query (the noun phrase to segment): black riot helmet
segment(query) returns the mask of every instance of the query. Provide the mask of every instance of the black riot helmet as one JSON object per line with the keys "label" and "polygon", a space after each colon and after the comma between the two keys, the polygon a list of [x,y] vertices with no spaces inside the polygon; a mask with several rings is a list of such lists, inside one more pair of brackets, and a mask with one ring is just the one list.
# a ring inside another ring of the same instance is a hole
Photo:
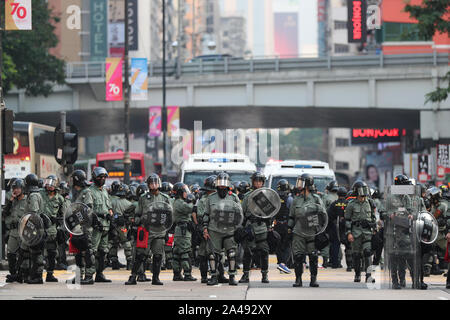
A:
{"label": "black riot helmet", "polygon": [[86,173],[82,170],[78,169],[74,171],[71,176],[73,181],[73,185],[76,186],[82,187],[86,186],[86,182],[87,178]]}
{"label": "black riot helmet", "polygon": [[171,191],[175,194],[175,198],[183,198],[183,193],[186,192],[187,194],[191,194],[190,193],[189,189],[187,185],[181,182],[178,182],[173,185],[173,190]]}
{"label": "black riot helmet", "polygon": [[402,175],[397,175],[394,179],[394,184],[397,185],[410,185],[412,184],[408,177],[406,175],[400,174]]}
{"label": "black riot helmet", "polygon": [[202,189],[206,191],[214,191],[215,189],[215,181],[217,177],[216,175],[212,175],[208,177],[204,180],[204,185]]}
{"label": "black riot helmet", "polygon": [[102,187],[104,185],[105,181],[105,180],[108,176],[108,173],[105,168],[101,167],[96,167],[92,172],[92,179],[94,182],[98,187]]}
{"label": "black riot helmet", "polygon": [[39,178],[38,181],[38,186],[39,188],[43,188],[44,186],[44,179],[43,178]]}
{"label": "black riot helmet", "polygon": [[28,174],[25,178],[25,185],[26,191],[27,193],[32,192],[37,192],[39,191],[38,180],[39,180],[36,174],[30,173],[32,174]]}
{"label": "black riot helmet", "polygon": [[282,179],[277,182],[277,190],[278,192],[289,193],[290,191],[290,185],[287,179]]}
{"label": "black riot helmet", "polygon": [[130,188],[125,183],[121,183],[118,188],[116,192],[116,196],[118,196],[122,198],[128,196],[126,195],[130,192]]}
{"label": "black riot helmet", "polygon": [[126,197],[129,201],[138,200],[137,193],[136,195],[137,188],[139,185],[134,184],[130,184],[128,187],[127,194],[126,192]]}
{"label": "black riot helmet", "polygon": [[338,197],[345,197],[347,196],[347,192],[348,192],[346,188],[344,187],[338,187],[337,192]]}
{"label": "black riot helmet", "polygon": [[437,187],[432,187],[428,189],[427,192],[428,197],[435,201],[442,199],[442,191]]}
{"label": "black riot helmet", "polygon": [[237,194],[238,190],[239,192],[238,188],[240,183],[240,181],[235,181],[231,183],[231,191],[235,194]]}
{"label": "black riot helmet", "polygon": [[250,186],[248,182],[244,181],[242,181],[239,186],[238,189],[240,194],[244,194],[248,192],[250,190]]}
{"label": "black riot helmet", "polygon": [[170,195],[171,191],[172,193],[173,185],[169,182],[162,182],[160,189],[161,192],[167,195]]}
{"label": "black riot helmet", "polygon": [[198,184],[194,184],[190,186],[190,192],[196,194],[200,191],[200,186]]}
{"label": "black riot helmet", "polygon": [[116,196],[121,184],[119,181],[115,180],[116,181],[113,181],[110,187],[110,195],[112,196]]}
{"label": "black riot helmet", "polygon": [[63,197],[67,197],[70,193],[70,188],[68,183],[64,181],[62,181],[59,185],[60,193]]}
{"label": "black riot helmet", "polygon": [[10,188],[11,186],[10,190],[13,191],[15,189],[21,189],[21,194],[25,192],[25,183],[23,179],[18,178],[14,178],[14,181],[11,183]]}
{"label": "black riot helmet", "polygon": [[161,186],[161,180],[157,173],[153,173],[151,174],[150,174],[146,181],[147,185],[151,191],[150,184],[155,184],[155,189],[159,189]]}
{"label": "black riot helmet", "polygon": [[[135,195],[138,200],[143,194],[144,194],[149,191],[148,186],[146,183],[142,183],[136,188],[135,193]],[[132,189],[130,186],[130,190]]]}
{"label": "black riot helmet", "polygon": [[339,187],[338,182],[335,180],[330,181],[327,185],[326,188],[329,192],[337,192],[337,191]]}
{"label": "black riot helmet", "polygon": [[216,188],[223,187],[230,187],[230,179],[228,174],[224,172],[220,172],[217,176],[216,178],[215,185]]}
{"label": "black riot helmet", "polygon": [[418,184],[420,188],[421,195],[424,195],[422,194],[426,193],[427,189],[425,185],[423,184]]}
{"label": "black riot helmet", "polygon": [[371,195],[373,199],[377,199],[381,198],[381,193],[380,195],[379,189],[375,188],[375,190],[374,188],[372,193],[371,191]]}
{"label": "black riot helmet", "polygon": [[254,172],[251,177],[252,184],[256,181],[262,181],[264,185],[266,178],[264,174],[260,172]]}
{"label": "black riot helmet", "polygon": [[44,181],[44,187],[52,187],[57,188],[58,184],[58,179],[56,175],[49,175]]}
{"label": "black riot helmet", "polygon": [[370,193],[368,185],[363,181],[359,180],[358,180],[353,184],[352,189],[355,196],[366,196],[366,197],[370,196]]}
{"label": "black riot helmet", "polygon": [[12,190],[12,187],[11,187],[15,180],[19,179],[15,177],[14,177],[10,179],[7,185],[8,190]]}
{"label": "black riot helmet", "polygon": [[296,188],[301,191],[302,190],[307,188],[310,191],[314,191],[315,189],[314,183],[314,179],[312,175],[305,173],[303,174],[297,178],[296,184]]}

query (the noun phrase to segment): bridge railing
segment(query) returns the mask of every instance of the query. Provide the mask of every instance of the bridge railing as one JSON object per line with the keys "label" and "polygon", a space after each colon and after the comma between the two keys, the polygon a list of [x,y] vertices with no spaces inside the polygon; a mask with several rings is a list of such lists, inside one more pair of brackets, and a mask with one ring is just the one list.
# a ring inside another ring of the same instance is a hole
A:
{"label": "bridge railing", "polygon": [[[330,70],[334,68],[355,68],[404,66],[421,65],[426,66],[449,65],[449,53],[439,53],[435,51],[431,53],[379,55],[343,56],[336,56],[324,58],[297,58],[281,59],[277,58],[269,59],[252,59],[226,58],[220,61],[201,61],[181,64],[180,71],[180,75],[222,74],[233,73],[270,72],[277,72],[297,70]],[[105,78],[105,62],[72,62],[66,64],[66,79],[82,79]],[[162,76],[163,70],[161,62],[155,63],[151,62],[149,65],[149,77],[155,77]],[[171,61],[166,63],[166,76],[172,77],[177,75],[177,66],[175,62]]]}

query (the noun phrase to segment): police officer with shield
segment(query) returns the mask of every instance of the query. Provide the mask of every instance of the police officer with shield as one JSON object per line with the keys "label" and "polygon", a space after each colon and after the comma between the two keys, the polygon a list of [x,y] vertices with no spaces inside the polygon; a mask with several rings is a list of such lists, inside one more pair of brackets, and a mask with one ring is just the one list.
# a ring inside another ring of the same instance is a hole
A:
{"label": "police officer with shield", "polygon": [[310,287],[320,287],[317,282],[318,262],[318,254],[315,242],[315,237],[324,231],[327,225],[328,219],[322,200],[317,194],[313,193],[315,189],[313,176],[307,174],[303,174],[297,178],[296,185],[298,193],[295,197],[290,209],[288,226],[289,226],[288,232],[293,235],[292,244],[292,249],[294,258],[296,280],[292,287],[302,287],[303,262],[307,254],[309,258],[309,265],[311,276]]}
{"label": "police officer with shield", "polygon": [[346,225],[346,235],[349,242],[351,243],[353,256],[353,266],[355,270],[355,275],[354,282],[361,282],[361,260],[363,257],[363,264],[366,277],[365,281],[369,282],[372,273],[368,269],[372,264],[371,260],[372,252],[371,243],[374,227],[375,229],[375,211],[372,207],[369,201],[370,192],[366,183],[359,180],[352,185],[353,194],[357,197],[350,201],[346,207],[344,216]]}
{"label": "police officer with shield", "polygon": [[217,269],[222,250],[225,250],[228,259],[229,267],[228,271],[229,275],[229,285],[238,285],[235,279],[236,271],[236,258],[237,246],[234,240],[234,233],[236,229],[242,222],[243,217],[242,210],[238,196],[230,191],[230,179],[227,173],[221,172],[216,176],[215,185],[217,192],[211,193],[206,199],[203,220],[203,230],[204,238],[208,243],[208,249],[211,278],[207,284],[210,285],[217,285],[219,281]]}
{"label": "police officer with shield", "polygon": [[92,246],[96,259],[96,272],[95,282],[111,282],[111,280],[105,278],[103,272],[105,268],[105,260],[109,247],[108,238],[110,226],[110,222],[113,217],[112,207],[108,193],[104,185],[108,174],[105,168],[101,167],[95,167],[92,173],[92,179],[94,183],[89,187],[93,201],[93,212],[97,217],[100,223],[94,229],[92,235]]}
{"label": "police officer with shield", "polygon": [[[257,202],[252,202],[251,199],[256,201],[261,197],[267,199],[263,192],[253,193],[263,187],[266,179],[263,173],[259,172],[255,172],[251,177],[252,186],[253,190],[246,193],[242,201],[242,206],[244,217],[243,225],[246,227],[251,227],[256,238],[251,241],[247,239],[242,244],[244,249],[243,266],[243,275],[239,281],[241,283],[248,283],[251,263],[258,251],[259,255],[262,277],[261,283],[269,283],[268,272],[269,246],[267,242],[267,235],[269,226],[272,224],[272,216],[277,213],[281,205],[281,202],[278,195],[275,193],[278,203],[277,209],[271,202],[267,203],[269,208],[274,209],[269,216],[258,216],[256,211],[254,214],[250,208],[257,210],[258,204]],[[251,195],[256,196],[256,198],[251,196]]]}
{"label": "police officer with shield", "polygon": [[[84,285],[90,285],[94,284],[93,274],[95,273],[95,262],[93,246],[92,242],[93,226],[100,223],[95,214],[93,214],[92,210],[94,206],[94,202],[91,190],[89,186],[85,172],[82,170],[75,170],[71,176],[73,189],[72,190],[73,197],[72,198],[72,203],[81,203],[85,205],[89,208],[89,213],[91,216],[91,223],[86,223],[82,225],[82,232],[76,235],[72,234],[70,242],[78,251],[75,255],[75,262],[81,274],[81,279],[80,283]],[[72,282],[75,282],[75,277]]]}
{"label": "police officer with shield", "polygon": [[[339,187],[337,180],[333,180],[329,182],[325,188],[325,194],[323,194],[322,199],[325,208],[327,211],[332,202],[336,201],[338,198],[337,191]],[[323,262],[322,266],[325,268],[329,267],[330,261],[330,244],[329,244],[324,248],[320,251],[320,252],[323,258]]]}
{"label": "police officer with shield", "polygon": [[[339,268],[340,262],[339,256],[341,240],[345,240],[345,228],[343,231],[341,226],[345,226],[344,219],[345,208],[347,207],[347,203],[346,199],[347,191],[345,187],[339,187],[337,191],[338,199],[331,203],[327,210],[328,218],[329,224],[328,222],[327,230],[330,240],[330,262],[333,269]],[[351,266],[351,257],[350,259],[347,257],[351,256],[351,248],[349,251],[346,246],[345,252],[346,260],[347,267]]]}
{"label": "police officer with shield", "polygon": [[282,179],[277,182],[277,192],[281,200],[281,205],[280,209],[274,218],[274,231],[278,232],[280,236],[280,240],[276,248],[277,263],[278,265],[277,269],[284,273],[289,274],[291,273],[287,265],[289,260],[291,259],[291,242],[288,233],[288,229],[289,211],[291,206],[293,202],[293,198],[290,194],[290,186],[288,180]]}
{"label": "police officer with shield", "polygon": [[[136,278],[141,267],[147,259],[151,250],[153,256],[152,267],[152,285],[163,285],[159,278],[164,250],[165,237],[167,229],[171,227],[173,219],[172,210],[169,197],[158,190],[161,186],[161,181],[158,175],[154,173],[149,175],[146,181],[150,192],[144,193],[140,196],[136,210],[135,223],[139,225],[137,243],[135,251],[135,258],[129,280],[124,284],[129,285],[137,285]],[[148,237],[147,241],[144,240]]]}
{"label": "police officer with shield", "polygon": [[22,283],[22,274],[18,272],[17,260],[21,242],[18,231],[19,222],[25,213],[25,209],[27,201],[27,197],[25,194],[25,185],[23,179],[16,179],[11,185],[11,196],[7,201],[5,208],[2,210],[5,217],[5,223],[8,230],[7,255],[9,273],[6,277],[6,282],[11,283],[15,281]]}

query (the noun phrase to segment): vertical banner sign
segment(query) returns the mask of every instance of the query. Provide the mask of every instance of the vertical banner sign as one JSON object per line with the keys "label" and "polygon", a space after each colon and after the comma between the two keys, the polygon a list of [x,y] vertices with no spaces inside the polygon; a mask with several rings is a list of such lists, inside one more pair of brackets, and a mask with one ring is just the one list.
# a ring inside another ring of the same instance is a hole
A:
{"label": "vertical banner sign", "polygon": [[131,69],[132,73],[131,86],[131,100],[136,101],[143,101],[148,100],[148,73],[147,58],[131,58]]}
{"label": "vertical banner sign", "polygon": [[348,7],[348,20],[347,24],[348,34],[348,43],[362,43],[366,42],[367,32],[366,18],[367,14],[367,5],[366,0],[347,0]]}
{"label": "vertical banner sign", "polygon": [[168,107],[167,108],[167,116],[168,132],[168,136],[171,137],[173,133],[180,129],[180,120],[179,107],[175,106],[170,106]]}
{"label": "vertical banner sign", "polygon": [[429,164],[429,155],[419,154],[418,157],[418,173],[419,171],[418,177],[420,182],[425,182],[430,179],[429,172],[430,165]]}
{"label": "vertical banner sign", "polygon": [[107,58],[106,61],[106,101],[121,101],[123,97],[122,74],[122,67],[123,63],[121,58]]}
{"label": "vertical banner sign", "polygon": [[151,107],[149,107],[149,137],[157,137],[161,135],[161,107],[155,106]]}
{"label": "vertical banner sign", "polygon": [[127,16],[129,20],[128,22],[129,46],[129,50],[134,51],[138,50],[138,0],[129,0],[128,3],[128,9]]}
{"label": "vertical banner sign", "polygon": [[6,0],[5,5],[5,30],[32,30],[32,7],[31,0]]}
{"label": "vertical banner sign", "polygon": [[108,35],[107,37],[108,29],[108,11],[107,0],[90,0],[90,13],[91,19],[90,42],[91,48],[90,57],[91,61],[103,61],[108,55]]}
{"label": "vertical banner sign", "polygon": [[327,25],[326,6],[326,0],[318,0],[318,33],[319,57],[323,57],[327,55],[327,44],[326,29]]}
{"label": "vertical banner sign", "polygon": [[297,57],[298,53],[298,14],[295,12],[287,12],[289,13],[282,12],[274,13],[274,49],[276,54],[282,58],[288,58]]}
{"label": "vertical banner sign", "polygon": [[450,145],[448,144],[438,144],[437,147],[437,175],[440,179],[444,178],[446,173],[450,173]]}

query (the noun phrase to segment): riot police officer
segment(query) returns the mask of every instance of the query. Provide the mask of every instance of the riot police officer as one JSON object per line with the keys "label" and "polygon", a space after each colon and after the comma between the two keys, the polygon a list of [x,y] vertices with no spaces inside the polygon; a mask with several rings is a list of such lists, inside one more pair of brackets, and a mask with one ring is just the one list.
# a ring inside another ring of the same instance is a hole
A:
{"label": "riot police officer", "polygon": [[40,192],[44,205],[44,214],[48,216],[49,226],[46,230],[47,237],[46,238],[45,248],[47,252],[47,271],[46,282],[59,282],[53,275],[54,270],[55,268],[57,251],[57,233],[58,223],[63,216],[63,212],[65,207],[65,202],[63,197],[57,192],[58,180],[55,175],[49,175],[44,181],[44,189]]}
{"label": "riot police officer", "polygon": [[326,212],[321,197],[311,191],[315,190],[313,177],[308,174],[303,174],[297,178],[296,187],[298,193],[294,198],[293,202],[290,209],[288,225],[288,233],[293,234],[292,243],[292,249],[294,257],[295,271],[296,279],[293,287],[302,287],[303,262],[307,254],[309,258],[309,265],[311,276],[310,287],[320,287],[317,282],[318,262],[318,253],[315,244],[315,235],[306,236],[304,230],[309,227],[303,225],[303,221],[306,215],[314,213],[325,216]]}
{"label": "riot police officer", "polygon": [[281,200],[281,207],[277,214],[275,215],[274,220],[274,231],[278,232],[280,236],[280,240],[276,249],[277,262],[278,266],[277,269],[289,275],[291,272],[287,266],[291,254],[291,242],[289,238],[288,231],[289,210],[293,202],[293,198],[290,194],[290,185],[287,179],[282,179],[277,182],[277,192]]}
{"label": "riot police officer", "polygon": [[237,189],[238,189],[238,196],[241,201],[241,203],[246,193],[250,191],[250,186],[248,182],[246,181],[241,181]]}
{"label": "riot police officer", "polygon": [[[218,285],[218,279],[217,269],[222,250],[225,250],[228,259],[229,267],[228,271],[229,275],[229,285],[238,285],[235,279],[236,271],[236,258],[237,246],[234,240],[234,233],[239,224],[242,220],[242,210],[239,198],[230,191],[230,179],[227,173],[221,172],[216,176],[215,185],[217,192],[212,193],[206,200],[203,221],[203,231],[205,240],[209,242],[210,246],[208,251],[211,274],[211,278],[208,282],[208,285]],[[219,216],[226,221],[221,223]],[[238,221],[237,223],[235,216],[239,216]]]}
{"label": "riot police officer", "polygon": [[[338,199],[332,202],[329,206],[327,210],[328,217],[328,221],[327,231],[329,236],[330,242],[330,261],[332,269],[339,268],[340,264],[340,260],[339,257],[341,240],[345,241],[345,227],[344,218],[345,209],[348,203],[346,199],[347,191],[345,187],[339,187],[337,191]],[[351,249],[347,249],[347,245],[345,251],[347,268],[351,266]]]}
{"label": "riot police officer", "polygon": [[160,190],[163,193],[169,196],[170,197],[172,192],[173,186],[170,182],[162,182],[162,184]]}
{"label": "riot police officer", "polygon": [[135,223],[141,226],[138,237],[142,234],[148,232],[148,242],[141,247],[135,249],[135,260],[132,269],[132,273],[129,279],[125,284],[128,285],[136,285],[136,277],[142,265],[143,265],[151,251],[153,256],[152,267],[152,285],[163,285],[159,278],[164,249],[166,230],[152,230],[150,225],[150,230],[146,231],[146,221],[148,221],[148,214],[150,214],[153,203],[162,202],[170,205],[170,201],[168,196],[158,190],[161,186],[161,180],[157,174],[153,173],[147,179],[148,192],[141,194],[136,211]]}
{"label": "riot police officer", "polygon": [[353,184],[352,189],[356,199],[351,200],[346,207],[344,216],[346,225],[346,235],[349,242],[351,243],[353,255],[353,266],[355,270],[355,275],[354,282],[360,282],[361,266],[361,259],[363,256],[364,268],[366,275],[366,283],[372,275],[368,269],[371,265],[372,248],[371,247],[372,231],[375,226],[375,213],[368,199],[370,195],[368,186],[365,182],[358,180]]}
{"label": "riot police officer", "polygon": [[198,256],[199,254],[199,266],[201,277],[201,283],[208,283],[208,258],[207,241],[203,237],[203,227],[205,211],[205,207],[208,196],[215,192],[215,185],[216,175],[211,175],[204,180],[204,184],[201,190],[204,192],[202,196],[199,200],[197,204],[197,210],[195,213],[198,224],[197,228],[200,227],[202,234],[202,239],[199,245]]}
{"label": "riot police officer", "polygon": [[124,266],[119,263],[117,252],[120,244],[124,248],[124,252],[127,263],[126,265],[128,271],[129,270],[132,262],[132,250],[131,243],[126,235],[128,231],[126,218],[133,214],[135,209],[134,205],[125,198],[129,192],[129,187],[122,182],[116,189],[113,196],[111,196],[111,203],[114,214],[114,217],[112,221],[109,235],[110,247],[108,254],[108,258],[110,259],[113,270],[118,270]]}
{"label": "riot police officer", "polygon": [[92,173],[92,179],[94,183],[89,187],[93,201],[93,211],[100,223],[94,229],[92,235],[92,248],[95,254],[96,260],[96,272],[95,282],[111,282],[111,280],[105,278],[103,272],[105,268],[105,259],[108,252],[108,237],[110,226],[110,221],[112,220],[113,214],[112,207],[108,193],[104,186],[108,174],[105,168],[101,167],[95,167]]}
{"label": "riot police officer", "polygon": [[[89,226],[83,226],[83,234],[79,236],[75,235],[71,236],[71,244],[79,250],[75,255],[75,262],[81,274],[81,284],[86,285],[90,285],[94,284],[93,275],[95,271],[95,261],[92,241],[93,227],[94,224],[99,224],[97,217],[94,213],[92,216],[94,222]],[[71,176],[73,189],[72,192],[73,195],[72,202],[77,203],[77,202],[85,204],[91,211],[94,206],[94,202],[91,191],[87,182],[86,173],[82,170],[75,170]],[[74,277],[73,282],[76,281]]]}
{"label": "riot police officer", "polygon": [[255,172],[251,177],[252,186],[253,190],[246,193],[242,201],[242,206],[244,217],[243,225],[251,227],[255,235],[255,239],[252,241],[244,240],[243,245],[244,252],[243,263],[243,275],[239,281],[241,283],[249,283],[249,275],[252,259],[255,260],[257,254],[259,254],[262,277],[262,283],[269,283],[268,272],[269,247],[267,241],[267,236],[268,228],[271,224],[271,219],[264,219],[254,216],[248,209],[248,199],[252,191],[256,190],[263,187],[266,179],[263,173],[259,172]]}
{"label": "riot police officer", "polygon": [[[42,276],[44,264],[43,259],[43,254],[45,243],[45,239],[43,239],[33,246],[26,245],[22,240],[20,247],[18,262],[20,266],[24,282],[31,284],[42,284],[43,282]],[[41,196],[39,192],[40,190],[38,186],[38,177],[34,174],[30,174],[25,177],[25,191],[27,195],[27,202],[24,210],[24,214],[32,213],[40,216],[43,221],[44,227],[48,227],[49,224],[44,213],[44,204]]]}
{"label": "riot police officer", "polygon": [[[194,205],[192,202],[187,204],[187,198],[190,193],[189,188],[183,183],[179,182],[173,185],[173,192],[175,195],[175,200],[173,204],[175,229],[173,253],[173,281],[194,281],[198,280],[191,275],[192,269],[189,255],[191,248],[191,242],[192,232],[194,229],[192,225],[192,219],[196,219],[193,214]],[[184,272],[184,279],[181,275],[182,268]],[[197,220],[193,222],[197,225]]]}
{"label": "riot police officer", "polygon": [[18,226],[21,219],[25,213],[25,208],[27,201],[27,197],[25,194],[25,185],[23,179],[15,179],[11,185],[11,197],[7,201],[6,205],[3,211],[6,227],[8,231],[7,254],[9,273],[6,277],[6,282],[9,283],[16,281],[20,283],[23,281],[22,276],[18,271],[17,260],[21,242],[18,231]]}

